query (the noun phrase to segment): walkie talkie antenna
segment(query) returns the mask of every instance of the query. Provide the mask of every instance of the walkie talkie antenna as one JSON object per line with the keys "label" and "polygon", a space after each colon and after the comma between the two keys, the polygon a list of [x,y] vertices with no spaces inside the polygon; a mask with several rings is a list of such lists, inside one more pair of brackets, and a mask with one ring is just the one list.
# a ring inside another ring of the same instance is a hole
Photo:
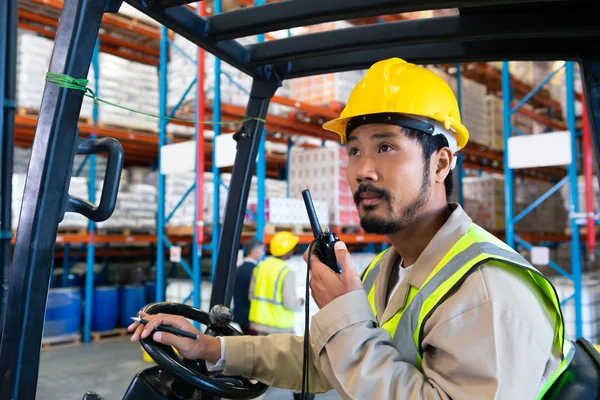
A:
{"label": "walkie talkie antenna", "polygon": [[310,192],[308,189],[302,191],[303,198],[307,211],[313,234],[315,238],[322,234],[322,230],[316,213]]}

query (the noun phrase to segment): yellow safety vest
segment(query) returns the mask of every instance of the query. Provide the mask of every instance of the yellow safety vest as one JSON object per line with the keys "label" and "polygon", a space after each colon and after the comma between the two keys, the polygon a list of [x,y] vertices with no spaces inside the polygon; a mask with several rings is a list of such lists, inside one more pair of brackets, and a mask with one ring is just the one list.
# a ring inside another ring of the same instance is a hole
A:
{"label": "yellow safety vest", "polygon": [[[393,317],[386,321],[382,321],[381,327],[390,333],[403,361],[410,363],[422,371],[423,349],[422,345],[424,325],[439,305],[457,288],[463,283],[465,279],[481,265],[490,261],[498,261],[511,272],[525,271],[531,282],[537,285],[553,304],[548,311],[550,316],[555,319],[554,350],[563,354],[563,360],[560,366],[546,383],[538,398],[543,398],[543,396],[569,364],[574,354],[574,349],[565,332],[559,299],[553,286],[547,279],[520,255],[506,244],[476,224],[472,224],[468,230],[442,259],[420,288],[410,287],[406,303]],[[377,315],[374,298],[376,289],[375,281],[380,269],[380,260],[385,251],[377,256],[366,269],[362,279],[373,313]]]}
{"label": "yellow safety vest", "polygon": [[292,329],[295,325],[295,313],[285,308],[283,304],[283,284],[285,276],[291,271],[284,260],[273,257],[264,261],[257,265],[253,272],[255,285],[250,305],[249,320],[251,322],[271,327],[285,329]]}

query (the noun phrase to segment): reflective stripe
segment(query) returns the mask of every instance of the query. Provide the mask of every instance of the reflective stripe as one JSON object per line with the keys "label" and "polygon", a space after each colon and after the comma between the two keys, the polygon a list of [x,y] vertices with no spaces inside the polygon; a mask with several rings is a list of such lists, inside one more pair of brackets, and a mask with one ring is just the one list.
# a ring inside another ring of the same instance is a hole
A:
{"label": "reflective stripe", "polygon": [[377,262],[376,266],[371,269],[367,274],[363,282],[363,287],[368,296],[380,271],[380,264],[378,263]]}
{"label": "reflective stripe", "polygon": [[[445,281],[458,272],[461,268],[481,254],[487,254],[501,257],[524,266],[528,264],[526,260],[521,256],[513,252],[501,248],[488,242],[475,242],[466,249],[456,255],[433,276],[417,293],[412,301],[404,311],[393,336],[396,347],[401,356],[402,360],[418,365],[418,349],[414,342],[410,339],[417,330],[421,311],[424,301],[436,291]],[[477,263],[471,270],[481,264]],[[481,261],[488,261],[488,258]]]}
{"label": "reflective stripe", "polygon": [[373,260],[368,266],[364,272],[365,276],[362,277],[363,287],[368,296],[380,271],[380,264],[379,262],[389,249],[386,249],[377,255]]}
{"label": "reflective stripe", "polygon": [[[279,282],[281,278],[284,273],[289,271],[289,267],[286,266],[280,271],[276,279],[275,286],[274,284],[274,289],[273,300],[277,300],[278,289],[279,287]],[[276,303],[279,304],[283,304],[283,299],[281,299],[281,303]],[[283,293],[282,296],[283,298]]]}
{"label": "reflective stripe", "polygon": [[268,303],[276,305],[283,305],[283,302],[279,302],[266,298],[259,297],[253,296],[252,301],[259,301]]}
{"label": "reflective stripe", "polygon": [[256,296],[253,294],[252,300],[255,300],[265,302],[276,305],[283,305],[283,298],[281,301],[277,301],[277,298],[279,282],[281,278],[284,273],[285,272],[289,271],[289,267],[285,267],[279,272],[274,286],[273,297],[272,299],[261,297]]}

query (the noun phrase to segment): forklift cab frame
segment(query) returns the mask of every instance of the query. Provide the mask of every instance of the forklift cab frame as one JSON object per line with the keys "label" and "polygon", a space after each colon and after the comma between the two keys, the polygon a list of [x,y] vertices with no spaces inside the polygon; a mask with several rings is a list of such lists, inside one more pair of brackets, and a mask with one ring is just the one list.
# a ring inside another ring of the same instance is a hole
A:
{"label": "forklift cab frame", "polygon": [[[597,21],[600,5],[597,0],[321,0],[317,2],[290,0],[237,10],[203,18],[186,6],[189,0],[127,0],[128,4],[254,78],[246,113],[252,119],[245,122],[237,137],[237,150],[231,181],[236,190],[229,191],[219,245],[211,305],[230,305],[237,254],[252,176],[270,100],[284,79],[365,68],[379,60],[395,56],[421,64],[511,60],[571,60],[579,62],[583,76],[585,97],[597,162],[600,152],[600,27]],[[107,220],[114,209],[123,159],[123,149],[115,139],[86,140],[79,138],[76,128],[84,93],[47,83],[45,87],[25,187],[9,278],[0,351],[0,399],[35,399],[43,324],[58,225],[66,211],[78,212],[95,221]],[[125,398],[210,398],[214,395],[251,398],[265,390],[254,383],[219,376],[215,387],[200,385],[211,378],[202,367],[186,365],[158,346],[149,342],[143,345],[160,365],[137,375]],[[65,0],[58,28],[49,72],[86,79],[103,14],[117,12],[123,0]],[[458,6],[461,15],[371,25],[294,37],[245,46],[234,39],[256,34],[332,21]],[[98,207],[68,195],[74,154],[89,154],[107,151],[109,159],[103,192]],[[597,397],[599,364],[593,349],[581,339],[577,344],[576,363],[587,377],[573,374],[568,375],[574,386],[562,381],[545,398],[578,399]],[[149,307],[147,311],[166,310],[193,318],[208,325],[213,334],[234,334],[223,320],[191,308],[158,303]],[[145,392],[134,392],[140,381],[156,391],[156,380],[167,382],[160,375],[168,372],[167,388],[154,397]]]}

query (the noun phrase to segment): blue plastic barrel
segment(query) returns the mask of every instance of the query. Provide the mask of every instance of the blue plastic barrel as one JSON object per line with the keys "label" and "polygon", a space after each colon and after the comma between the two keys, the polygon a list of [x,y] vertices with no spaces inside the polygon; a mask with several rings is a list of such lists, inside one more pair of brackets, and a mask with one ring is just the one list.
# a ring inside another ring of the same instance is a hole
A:
{"label": "blue plastic barrel", "polygon": [[146,304],[145,299],[145,290],[143,285],[127,285],[120,288],[120,314],[119,322],[122,327],[128,327],[132,322],[130,317],[136,316],[139,310]]}
{"label": "blue plastic barrel", "polygon": [[92,330],[98,332],[108,331],[116,328],[117,321],[119,316],[118,311],[119,295],[117,287],[111,286],[104,287],[97,287],[94,289],[92,322]]}
{"label": "blue plastic barrel", "polygon": [[145,292],[145,298],[146,304],[148,304],[156,302],[156,282],[153,282],[149,281],[144,284]]}
{"label": "blue plastic barrel", "polygon": [[45,338],[78,333],[81,325],[82,300],[79,288],[54,288],[49,290],[48,294],[44,325],[43,336]]}

